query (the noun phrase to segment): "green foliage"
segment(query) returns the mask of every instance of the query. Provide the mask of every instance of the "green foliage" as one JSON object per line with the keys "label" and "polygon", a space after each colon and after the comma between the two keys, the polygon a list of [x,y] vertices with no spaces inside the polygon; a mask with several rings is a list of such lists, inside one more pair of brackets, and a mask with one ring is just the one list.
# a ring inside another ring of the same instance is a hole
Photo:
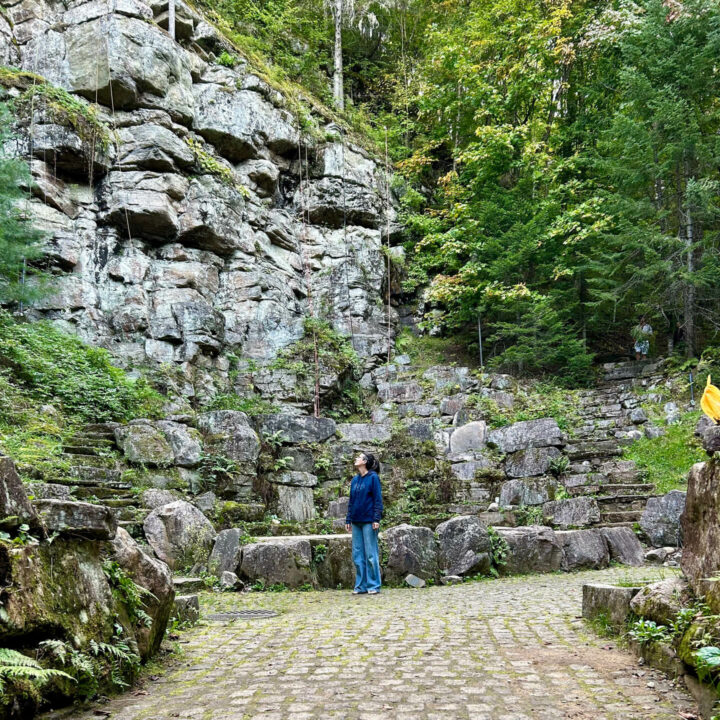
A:
{"label": "green foliage", "polygon": [[13,378],[23,386],[31,396],[41,401],[61,405],[66,412],[86,421],[126,420],[140,415],[153,416],[159,414],[162,398],[142,380],[130,380],[122,370],[112,365],[109,354],[103,349],[89,347],[76,338],[65,334],[46,322],[29,323],[17,322],[0,310],[0,366],[11,369]]}
{"label": "green foliage", "polygon": [[590,619],[586,619],[587,625],[599,636],[605,638],[613,637],[617,634],[607,614],[602,611]]}
{"label": "green foliage", "polygon": [[15,650],[6,648],[0,648],[0,698],[8,697],[4,693],[14,690],[27,691],[29,682],[29,692],[38,698],[37,690],[49,681],[58,678],[74,679],[69,675],[61,670],[42,667],[39,662]]}
{"label": "green foliage", "polygon": [[187,137],[186,142],[194,154],[197,167],[199,172],[212,175],[216,177],[225,184],[233,188],[246,198],[249,194],[247,189],[241,184],[237,182],[235,175],[232,169],[218,160],[205,149],[204,143],[191,137]]}
{"label": "green foliage", "polygon": [[313,547],[312,556],[312,562],[314,566],[320,565],[324,562],[327,555],[328,547],[323,544],[318,544]]}
{"label": "green foliage", "polygon": [[269,414],[277,411],[277,407],[269,401],[254,394],[245,396],[241,396],[236,394],[221,394],[214,396],[207,406],[207,410],[232,410],[244,412],[251,416],[262,414]]}
{"label": "green foliage", "polygon": [[667,626],[661,625],[657,625],[654,621],[639,619],[630,626],[628,637],[642,645],[658,642],[663,642],[668,641],[671,637],[671,633]]}
{"label": "green foliage", "polygon": [[699,443],[693,434],[698,417],[697,411],[684,414],[680,422],[666,427],[666,434],[653,440],[642,438],[625,449],[624,457],[635,462],[648,481],[655,483],[657,494],[663,494],[674,489],[685,489],[687,485],[687,474],[694,463],[702,461],[706,456]]}
{"label": "green foliage", "polygon": [[506,566],[508,557],[510,554],[510,548],[506,540],[499,535],[494,527],[488,527],[488,532],[491,544],[491,558],[492,562],[491,573],[497,576],[499,570]]}
{"label": "green foliage", "polygon": [[226,67],[233,68],[237,65],[240,60],[237,55],[232,54],[227,52],[228,51],[223,51],[216,59],[217,64],[221,65]]}
{"label": "green foliage", "polygon": [[720,670],[720,648],[713,646],[705,646],[696,651],[694,655],[696,665],[696,669],[701,680],[712,682],[715,686],[717,683],[717,675]]}
{"label": "green foliage", "polygon": [[570,465],[569,458],[565,455],[560,455],[560,456],[552,458],[549,463],[549,472],[556,477],[558,477],[566,473]]}
{"label": "green foliage", "polygon": [[514,513],[518,525],[524,526],[533,525],[539,525],[543,524],[543,514],[541,506],[520,506]]}

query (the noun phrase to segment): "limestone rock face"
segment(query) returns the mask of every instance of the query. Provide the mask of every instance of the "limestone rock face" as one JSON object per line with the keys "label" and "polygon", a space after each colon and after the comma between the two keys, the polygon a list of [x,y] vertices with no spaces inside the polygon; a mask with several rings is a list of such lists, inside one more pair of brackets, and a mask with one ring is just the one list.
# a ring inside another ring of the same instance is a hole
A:
{"label": "limestone rock face", "polygon": [[146,465],[157,466],[165,466],[170,465],[174,462],[175,454],[169,441],[161,430],[149,422],[138,421],[126,426],[120,426],[115,431],[116,442],[130,462]]}
{"label": "limestone rock face", "polygon": [[7,529],[16,528],[23,524],[28,524],[34,529],[39,527],[40,523],[35,509],[28,499],[26,490],[15,468],[13,461],[8,457],[0,457],[0,527]]}
{"label": "limestone rock face", "polygon": [[158,650],[164,636],[166,626],[173,609],[175,594],[170,569],[165,563],[146,554],[129,534],[122,528],[118,528],[116,535],[112,540],[113,557],[135,583],[151,593],[143,598],[145,612],[151,617],[152,623],[150,628],[141,624],[136,632],[136,637],[142,659],[152,656]]}
{"label": "limestone rock face", "polygon": [[452,455],[459,456],[467,454],[472,454],[483,449],[485,442],[487,431],[485,421],[474,421],[455,429],[450,437],[450,451]]}
{"label": "limestone rock face", "polygon": [[[184,5],[176,10],[176,41],[167,34],[167,5],[128,0],[108,4],[97,0],[68,5],[36,0],[9,6],[8,17],[0,17],[0,64],[28,70],[98,107],[98,114],[109,130],[95,146],[69,123],[38,108],[32,118],[21,118],[17,149],[30,162],[36,194],[27,205],[36,225],[47,232],[48,257],[57,290],[33,306],[32,313],[76,330],[81,337],[116,354],[120,362],[169,364],[178,368],[186,379],[181,392],[191,397],[209,391],[272,396],[294,412],[309,412],[312,398],[297,389],[293,374],[267,368],[281,350],[301,338],[311,299],[336,331],[348,335],[369,372],[387,352],[389,342],[383,304],[386,266],[381,252],[383,227],[395,222],[394,195],[386,208],[385,172],[367,152],[349,142],[318,142],[301,129],[285,98],[240,61],[233,69],[208,61],[227,48],[222,38],[195,10]],[[233,375],[226,360],[229,353],[257,362],[261,370]],[[330,372],[321,385],[323,394],[332,391],[338,379]],[[277,378],[282,374],[287,396],[279,398]]]}
{"label": "limestone rock face", "polygon": [[436,529],[439,549],[438,556],[438,563],[444,575],[462,575],[489,572],[491,561],[491,547],[489,535],[487,530],[476,517],[471,516],[455,517],[441,524]]}
{"label": "limestone rock face", "polygon": [[705,595],[714,612],[720,612],[720,592],[716,588],[718,583],[707,580],[720,573],[720,495],[718,491],[720,480],[720,464],[715,460],[693,465],[688,478],[687,498],[681,520],[683,543],[681,567],[694,592],[699,596]]}
{"label": "limestone rock face", "polygon": [[312,487],[308,487],[285,485],[278,485],[278,515],[282,518],[293,522],[302,523],[315,517],[315,510]]}
{"label": "limestone rock face", "polygon": [[294,416],[286,414],[264,415],[260,420],[261,429],[263,433],[271,435],[278,433],[283,442],[290,443],[303,443],[322,442],[333,436],[336,431],[336,425],[334,419],[309,416]]}
{"label": "limestone rock face", "polygon": [[554,478],[530,478],[526,479],[515,479],[503,482],[500,493],[500,506],[505,507],[510,505],[527,506],[541,505],[551,500],[554,495],[557,484]]}
{"label": "limestone rock face", "polygon": [[388,550],[388,558],[386,566],[386,575],[389,580],[396,582],[402,581],[406,575],[412,574],[424,579],[435,578],[438,573],[438,554],[437,545],[434,534],[429,528],[412,526],[407,524],[401,524],[385,531],[383,538]]}
{"label": "limestone rock face", "polygon": [[653,547],[660,547],[669,545],[680,546],[682,539],[682,531],[680,523],[680,519],[685,507],[686,493],[682,491],[674,490],[661,497],[650,498],[640,521],[640,525]]}
{"label": "limestone rock face", "polygon": [[312,554],[310,542],[304,539],[290,539],[278,542],[253,543],[245,546],[242,554],[241,575],[251,581],[262,580],[269,584],[282,583],[290,587],[295,587],[312,582]]}
{"label": "limestone rock face", "polygon": [[497,534],[507,542],[510,552],[506,560],[506,565],[501,569],[504,574],[540,573],[560,570],[563,560],[563,546],[557,535],[551,528],[543,526],[530,526],[515,528],[496,528]]}
{"label": "limestone rock face", "polygon": [[44,525],[50,533],[57,532],[61,534],[72,535],[101,540],[107,540],[114,537],[117,527],[117,520],[113,511],[105,506],[82,502],[77,502],[58,499],[34,500],[35,508]]}
{"label": "limestone rock face", "polygon": [[253,430],[245,413],[236,411],[215,411],[202,414],[198,417],[198,425],[201,431],[211,436],[219,442],[221,454],[239,463],[254,465],[257,461],[260,450],[260,441],[257,433]]}
{"label": "limestone rock face", "polygon": [[214,528],[198,508],[184,501],[179,500],[155,509],[146,518],[143,525],[146,538],[156,555],[174,570],[186,566],[190,566],[197,562],[206,562],[215,536]]}
{"label": "limestone rock face", "polygon": [[505,471],[508,476],[512,478],[522,478],[543,475],[548,472],[550,465],[552,459],[560,456],[560,451],[554,447],[546,448],[529,448],[525,450],[518,451],[508,455],[505,461]]}

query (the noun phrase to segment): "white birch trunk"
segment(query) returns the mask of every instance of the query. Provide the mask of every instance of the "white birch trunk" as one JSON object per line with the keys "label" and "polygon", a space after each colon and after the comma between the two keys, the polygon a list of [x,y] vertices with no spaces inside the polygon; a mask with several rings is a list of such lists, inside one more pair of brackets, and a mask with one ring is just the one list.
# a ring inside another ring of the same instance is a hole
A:
{"label": "white birch trunk", "polygon": [[342,50],[342,32],[343,10],[343,0],[335,0],[334,11],[335,33],[334,54],[333,96],[336,107],[340,110],[344,109],[343,63]]}

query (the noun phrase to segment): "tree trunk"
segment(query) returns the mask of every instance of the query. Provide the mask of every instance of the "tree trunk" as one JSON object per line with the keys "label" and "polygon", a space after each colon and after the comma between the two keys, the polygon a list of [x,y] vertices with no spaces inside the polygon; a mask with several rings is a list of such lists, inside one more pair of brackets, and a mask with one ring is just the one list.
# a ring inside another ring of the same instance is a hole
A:
{"label": "tree trunk", "polygon": [[168,0],[168,32],[171,38],[175,41],[175,0]]}
{"label": "tree trunk", "polygon": [[340,110],[344,109],[343,65],[342,48],[342,31],[343,9],[343,0],[335,0],[334,11],[335,34],[334,51],[334,66],[333,89],[333,96],[336,107]]}
{"label": "tree trunk", "polygon": [[[688,202],[685,213],[685,246],[687,255],[686,262],[687,279],[684,294],[684,315],[685,325],[686,355],[689,359],[695,356],[695,340],[696,330],[695,326],[696,314],[696,291],[692,281],[692,276],[695,271],[695,259],[694,254],[695,234],[694,215],[692,205]],[[685,187],[687,190],[687,183],[689,173],[686,165],[686,182]]]}

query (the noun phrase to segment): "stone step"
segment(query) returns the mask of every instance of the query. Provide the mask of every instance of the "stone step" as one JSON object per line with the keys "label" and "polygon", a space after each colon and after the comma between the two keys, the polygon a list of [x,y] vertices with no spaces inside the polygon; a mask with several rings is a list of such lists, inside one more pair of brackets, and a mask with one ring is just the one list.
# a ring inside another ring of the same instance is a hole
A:
{"label": "stone step", "polygon": [[102,456],[105,451],[103,448],[96,446],[73,444],[68,445],[63,445],[62,449],[64,454],[78,456]]}
{"label": "stone step", "polygon": [[609,483],[602,485],[602,490],[609,494],[615,494],[628,496],[637,495],[653,495],[656,486],[652,483]]}
{"label": "stone step", "polygon": [[601,522],[610,523],[629,523],[631,524],[639,521],[643,512],[642,510],[625,510],[621,511],[615,511],[601,512]]}
{"label": "stone step", "polygon": [[125,489],[131,489],[131,483],[122,480],[122,472],[117,470],[93,466],[78,465],[70,467],[70,476],[65,484],[83,484],[87,485],[94,484],[104,485],[109,487]]}
{"label": "stone step", "polygon": [[196,577],[177,576],[173,578],[173,583],[176,594],[182,595],[202,591],[207,589],[203,579]]}
{"label": "stone step", "polygon": [[111,499],[129,499],[136,502],[136,499],[128,495],[128,488],[116,488],[105,485],[86,485],[78,486],[72,494],[80,499],[92,495],[104,501]]}
{"label": "stone step", "polygon": [[111,422],[107,423],[100,423],[88,424],[84,426],[81,431],[82,434],[109,437],[114,438],[114,434],[115,428],[119,427],[120,423]]}
{"label": "stone step", "polygon": [[131,497],[107,497],[102,499],[102,504],[108,507],[115,508],[122,508],[129,507],[138,508],[138,499]]}
{"label": "stone step", "polygon": [[64,460],[71,464],[85,466],[91,466],[110,469],[115,469],[116,463],[115,458],[102,456],[95,454],[75,454],[63,453],[59,456]]}
{"label": "stone step", "polygon": [[593,526],[597,528],[603,528],[624,527],[633,528],[636,522],[626,521],[622,521],[620,522],[601,522]]}
{"label": "stone step", "polygon": [[133,538],[137,539],[141,539],[144,537],[143,524],[135,520],[125,520],[121,519],[117,522],[119,526],[124,528]]}
{"label": "stone step", "polygon": [[114,448],[116,446],[114,438],[97,435],[79,434],[75,434],[70,439],[69,444],[76,445],[96,447]]}
{"label": "stone step", "polygon": [[617,441],[611,440],[603,440],[599,441],[589,441],[566,445],[565,451],[571,461],[581,460],[585,459],[590,460],[597,458],[607,458],[620,455],[622,451]]}
{"label": "stone step", "polygon": [[596,495],[595,498],[602,512],[640,510],[644,510],[647,504],[647,500],[653,495]]}
{"label": "stone step", "polygon": [[119,508],[117,508],[116,512],[119,520],[123,520],[133,522],[142,523],[147,516],[151,511],[146,508],[139,508],[134,505]]}

